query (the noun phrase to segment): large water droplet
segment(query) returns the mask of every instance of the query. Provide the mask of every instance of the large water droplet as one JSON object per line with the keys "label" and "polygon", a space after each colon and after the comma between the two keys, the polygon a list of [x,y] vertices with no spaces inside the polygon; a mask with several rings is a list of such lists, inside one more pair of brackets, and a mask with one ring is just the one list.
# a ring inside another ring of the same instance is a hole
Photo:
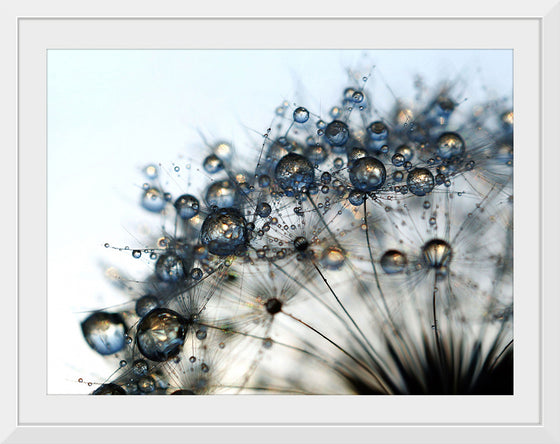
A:
{"label": "large water droplet", "polygon": [[418,196],[423,196],[429,193],[433,190],[434,186],[434,178],[432,174],[428,169],[422,168],[417,168],[409,172],[407,179],[407,185],[410,192]]}
{"label": "large water droplet", "polygon": [[155,274],[161,281],[168,282],[177,282],[185,277],[185,273],[184,264],[181,258],[176,253],[169,252],[161,255],[158,259],[155,266]]}
{"label": "large water droplet", "polygon": [[443,159],[448,159],[461,156],[465,150],[465,144],[463,140],[458,133],[449,132],[441,135],[438,139],[436,145],[436,150],[438,155]]}
{"label": "large water droplet", "polygon": [[212,253],[219,256],[227,256],[235,254],[239,254],[245,251],[249,240],[246,220],[239,210],[232,208],[222,208],[208,215],[202,226],[200,236],[202,244],[207,246],[208,250]]}
{"label": "large water droplet", "polygon": [[425,244],[422,248],[422,257],[424,262],[428,267],[438,269],[448,265],[452,257],[452,248],[446,241],[439,239],[433,239]]}
{"label": "large water droplet", "polygon": [[342,146],[348,141],[349,137],[349,130],[347,125],[343,122],[335,120],[328,124],[325,130],[325,136],[331,145],[336,146]]}
{"label": "large water droplet", "polygon": [[311,163],[306,157],[293,153],[289,153],[280,160],[277,165],[275,171],[275,177],[278,184],[285,191],[289,189],[299,192],[305,187],[307,187],[313,183],[315,178],[313,165]]}
{"label": "large water droplet", "polygon": [[159,362],[165,361],[178,355],[184,342],[187,330],[187,322],[185,318],[175,311],[163,308],[159,308],[152,311],[141,320],[137,328],[136,342],[139,350],[142,355],[151,360]]}
{"label": "large water droplet", "polygon": [[364,157],[355,161],[349,171],[349,178],[355,188],[361,191],[369,192],[379,189],[384,184],[386,177],[386,170],[383,164],[379,160],[372,157]]}

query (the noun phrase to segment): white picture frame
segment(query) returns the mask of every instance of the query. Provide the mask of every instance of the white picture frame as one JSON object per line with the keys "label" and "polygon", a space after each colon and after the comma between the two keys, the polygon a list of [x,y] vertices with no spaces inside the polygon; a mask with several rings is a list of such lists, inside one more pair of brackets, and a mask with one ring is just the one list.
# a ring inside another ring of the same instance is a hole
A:
{"label": "white picture frame", "polygon": [[[43,5],[39,2],[10,2],[0,20],[7,68],[0,73],[2,96],[4,155],[7,161],[7,208],[16,210],[17,218],[6,216],[2,222],[9,250],[3,257],[5,327],[3,378],[5,382],[0,437],[6,442],[123,442],[147,443],[173,441],[246,443],[259,442],[447,442],[560,443],[560,338],[558,289],[558,191],[559,137],[557,132],[560,70],[560,1],[541,1],[518,7],[507,2],[469,3],[460,9],[444,2],[402,3],[394,6],[345,3],[327,12],[319,3],[282,5],[283,18],[275,19],[270,6],[256,4],[240,6],[224,2],[212,7],[172,4],[159,7],[146,1],[76,5],[59,0]],[[46,50],[52,48],[275,48],[296,47],[288,35],[273,32],[304,24],[306,32],[297,38],[298,47],[351,48],[360,43],[381,48],[513,48],[516,131],[516,151],[516,253],[524,253],[515,269],[516,319],[516,391],[514,397],[454,397],[450,399],[431,397],[401,397],[373,399],[369,397],[199,397],[189,400],[118,397],[55,396],[46,394],[46,203],[46,92],[45,86]],[[352,33],[353,23],[369,21],[374,27]],[[523,179],[517,168],[533,166],[528,180]]]}

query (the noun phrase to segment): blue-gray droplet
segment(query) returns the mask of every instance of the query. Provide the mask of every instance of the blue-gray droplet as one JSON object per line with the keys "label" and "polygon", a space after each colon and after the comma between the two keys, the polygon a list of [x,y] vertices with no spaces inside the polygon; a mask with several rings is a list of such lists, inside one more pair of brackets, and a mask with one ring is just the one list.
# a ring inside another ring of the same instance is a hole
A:
{"label": "blue-gray droplet", "polygon": [[123,318],[120,314],[101,312],[96,312],[89,316],[86,320],[82,322],[81,326],[84,337],[91,348],[102,355],[110,355],[118,352],[124,348],[125,342],[126,329]]}
{"label": "blue-gray droplet", "polygon": [[210,253],[220,256],[227,256],[244,252],[247,247],[249,238],[246,220],[239,210],[232,208],[222,208],[208,215],[202,226],[200,235],[201,243],[207,247]]}
{"label": "blue-gray droplet", "polygon": [[163,308],[159,308],[147,314],[140,322],[137,328],[136,343],[141,354],[150,360],[160,362],[166,361],[178,355],[184,342],[187,330],[187,320],[178,313],[172,310]]}
{"label": "blue-gray droplet", "polygon": [[384,184],[386,177],[386,170],[383,164],[379,160],[372,157],[364,157],[355,161],[349,171],[349,178],[355,188],[361,191],[368,192],[379,189]]}

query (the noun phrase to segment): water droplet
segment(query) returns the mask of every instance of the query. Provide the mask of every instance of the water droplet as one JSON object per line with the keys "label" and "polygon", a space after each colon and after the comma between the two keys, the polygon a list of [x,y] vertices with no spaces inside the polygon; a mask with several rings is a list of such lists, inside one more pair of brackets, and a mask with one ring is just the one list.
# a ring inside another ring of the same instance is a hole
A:
{"label": "water droplet", "polygon": [[193,268],[191,272],[191,275],[192,279],[196,280],[200,280],[202,278],[203,274],[202,270],[199,268]]}
{"label": "water droplet", "polygon": [[180,167],[179,166],[175,166],[174,169],[175,172],[179,172],[180,171]]}
{"label": "water droplet", "polygon": [[363,93],[361,91],[357,91],[353,93],[352,97],[352,101],[355,103],[360,103],[363,101],[364,97]]}
{"label": "water droplet", "polygon": [[224,167],[222,160],[214,154],[211,154],[204,159],[203,163],[203,167],[206,172],[210,174],[214,174],[220,172]]}
{"label": "water droplet", "polygon": [[350,203],[354,206],[358,206],[362,205],[365,197],[365,195],[363,191],[353,189],[349,194],[348,199]]}
{"label": "water droplet", "polygon": [[177,282],[184,278],[185,274],[185,269],[183,261],[181,257],[174,253],[170,252],[161,255],[158,259],[155,265],[155,274],[161,281],[168,282]]}
{"label": "water droplet", "polygon": [[265,188],[269,186],[270,186],[271,179],[270,178],[268,175],[260,175],[258,178],[258,183],[261,188]]}
{"label": "water droplet", "polygon": [[509,128],[513,127],[514,115],[513,111],[505,111],[501,116],[501,121],[504,127]]}
{"label": "water droplet", "polygon": [[197,339],[202,340],[206,339],[207,337],[207,331],[205,327],[202,327],[202,328],[196,331],[196,335]]}
{"label": "water droplet", "polygon": [[408,263],[407,258],[405,254],[397,250],[387,250],[383,255],[380,261],[381,266],[385,273],[390,274],[394,274],[401,273],[406,267]]}
{"label": "water droplet", "polygon": [[[499,144],[495,149],[494,154],[495,152],[495,158],[498,163],[509,165],[512,166],[513,156],[513,149],[510,145],[506,144]],[[474,161],[470,161],[467,165],[467,169],[471,170],[474,166]],[[472,166],[468,165],[472,162]]]}
{"label": "water droplet", "polygon": [[143,208],[151,212],[158,212],[162,211],[165,207],[166,202],[163,196],[163,194],[158,188],[150,187],[144,191],[143,196],[142,194],[141,204]]}
{"label": "water droplet", "polygon": [[255,211],[257,215],[263,218],[264,218],[268,217],[271,213],[272,209],[270,205],[268,203],[264,202],[260,202],[257,206]]}
{"label": "water droplet", "polygon": [[377,142],[386,140],[388,136],[388,128],[382,121],[377,121],[372,123],[367,127],[367,131],[370,139]]}
{"label": "water droplet", "polygon": [[[126,391],[120,386],[116,384],[112,383],[107,383],[109,384],[103,384],[95,390],[92,394],[93,395],[126,395]],[[91,383],[88,383],[88,386],[91,386]]]}
{"label": "water droplet", "polygon": [[294,110],[293,115],[293,120],[298,123],[304,123],[308,121],[309,117],[309,112],[306,108],[302,107],[299,107]]}
{"label": "water droplet", "polygon": [[184,342],[187,330],[187,320],[177,312],[163,308],[159,308],[152,311],[142,318],[137,328],[136,342],[139,350],[142,355],[151,360],[159,362],[165,361],[178,355]]}
{"label": "water droplet", "polygon": [[156,296],[150,295],[145,295],[140,298],[136,301],[135,310],[138,316],[142,317],[149,313],[152,310],[159,307],[159,301]]}
{"label": "water droplet", "polygon": [[344,252],[338,247],[331,246],[323,250],[321,257],[321,263],[326,269],[333,270],[339,270],[342,266],[344,264],[345,258]]}
{"label": "water droplet", "polygon": [[428,169],[422,168],[418,168],[411,171],[408,175],[407,179],[407,183],[409,191],[417,196],[423,196],[429,193],[433,190],[434,186],[434,178],[432,174]]}
{"label": "water droplet", "polygon": [[403,165],[405,161],[405,157],[401,154],[397,153],[392,156],[392,164],[397,167],[399,167]]}
{"label": "water droplet", "polygon": [[110,244],[109,243],[105,243],[104,246],[105,248],[109,248],[110,246]]}
{"label": "water droplet", "polygon": [[188,194],[184,194],[175,200],[174,206],[178,214],[183,220],[187,220],[192,218],[198,214],[200,205],[198,200],[193,196]]}
{"label": "water droplet", "polygon": [[438,114],[445,118],[449,117],[449,116],[453,111],[455,107],[455,103],[449,98],[444,96],[441,96],[437,98]]}
{"label": "water droplet", "polygon": [[158,177],[158,170],[156,166],[154,165],[149,165],[145,167],[144,172],[145,176],[149,179],[154,179]]}
{"label": "water droplet", "polygon": [[321,176],[321,182],[325,184],[329,184],[331,181],[332,176],[331,175],[329,172],[323,172]]}
{"label": "water droplet", "polygon": [[301,192],[303,188],[312,184],[315,178],[313,165],[311,163],[306,157],[293,153],[289,153],[280,160],[277,165],[275,171],[275,178],[281,188],[288,194],[288,189],[291,189],[295,192]]}
{"label": "water droplet", "polygon": [[237,198],[237,194],[235,188],[232,183],[228,179],[223,181],[218,181],[211,184],[208,188],[206,194],[206,200],[207,204],[211,207],[215,206],[221,208],[226,208],[234,206],[236,202]]}
{"label": "water droplet", "polygon": [[125,339],[126,329],[123,318],[120,314],[101,312],[97,312],[90,315],[81,325],[83,335],[90,347],[102,355],[110,355],[118,352],[124,348],[125,344]]}
{"label": "water droplet", "polygon": [[133,250],[132,253],[132,257],[137,259],[141,257],[142,254],[140,250]]}
{"label": "water droplet", "polygon": [[226,162],[230,161],[232,159],[234,152],[233,146],[230,144],[226,142],[219,142],[214,146],[213,150],[214,154],[222,160]]}
{"label": "water droplet", "polygon": [[414,150],[407,145],[400,145],[395,151],[396,154],[401,154],[404,158],[405,162],[409,162],[413,159],[414,155]]}
{"label": "water droplet", "polygon": [[208,373],[209,369],[209,366],[207,364],[203,363],[202,365],[201,363],[201,371],[204,373]]}
{"label": "water droplet", "polygon": [[200,236],[202,244],[207,246],[209,252],[219,256],[227,256],[244,252],[247,247],[249,238],[247,227],[247,223],[240,211],[234,208],[222,208],[208,215],[202,226]]}
{"label": "water droplet", "polygon": [[173,395],[195,395],[195,391],[194,393],[192,390],[180,389],[182,390],[177,390],[170,394]]}
{"label": "water droplet", "polygon": [[338,107],[334,106],[336,107],[331,108],[329,115],[334,119],[338,118],[342,114],[342,110]]}
{"label": "water droplet", "polygon": [[329,153],[325,147],[321,145],[317,144],[313,144],[313,145],[308,147],[305,152],[306,156],[313,165],[318,165],[324,162],[328,157]]}
{"label": "water droplet", "polygon": [[138,380],[137,385],[140,392],[145,393],[150,393],[154,391],[155,389],[155,383],[154,379],[150,376],[143,376]]}
{"label": "water droplet", "polygon": [[438,269],[444,266],[447,266],[452,257],[452,248],[446,241],[439,239],[433,239],[425,244],[422,248],[422,257],[424,262],[428,267]]}
{"label": "water droplet", "polygon": [[195,356],[191,356],[189,359],[189,360],[191,363],[195,363],[196,362],[196,358]]}
{"label": "water droplet", "polygon": [[349,130],[347,125],[343,122],[335,120],[327,125],[325,132],[325,136],[330,144],[334,146],[342,146],[348,141],[349,137]]}
{"label": "water droplet", "polygon": [[395,171],[392,176],[394,181],[398,183],[402,182],[403,178],[404,180],[404,175],[402,171]]}
{"label": "water droplet", "polygon": [[119,365],[121,368],[126,366],[127,365],[127,361],[125,360],[121,360],[119,363]]}
{"label": "water droplet", "polygon": [[436,150],[438,155],[443,159],[449,159],[460,156],[464,153],[465,149],[465,144],[462,138],[457,133],[449,132],[441,135],[438,139],[436,145]]}
{"label": "water droplet", "polygon": [[385,183],[386,175],[386,170],[383,164],[379,160],[372,157],[363,157],[354,162],[349,171],[349,177],[351,182],[356,189],[367,192],[373,191],[378,189]]}
{"label": "water droplet", "polygon": [[148,371],[148,364],[145,360],[141,359],[139,359],[134,361],[132,368],[134,375],[139,376],[146,375]]}

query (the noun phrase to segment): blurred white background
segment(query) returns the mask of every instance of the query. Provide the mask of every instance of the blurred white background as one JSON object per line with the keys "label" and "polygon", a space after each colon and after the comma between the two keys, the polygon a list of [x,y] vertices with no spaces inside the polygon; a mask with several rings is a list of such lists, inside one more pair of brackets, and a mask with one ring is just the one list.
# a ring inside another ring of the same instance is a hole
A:
{"label": "blurred white background", "polygon": [[[276,107],[285,100],[307,107],[311,112],[328,118],[328,111],[339,99],[344,88],[349,85],[348,68],[365,76],[375,64],[370,81],[379,102],[391,100],[387,84],[399,98],[414,97],[414,75],[421,74],[428,85],[436,85],[439,81],[460,78],[467,86],[462,97],[474,102],[512,93],[512,51],[476,50],[354,51],[307,50],[265,51],[207,50],[48,50],[48,394],[71,393],[89,393],[92,389],[76,380],[101,382],[117,367],[89,349],[81,334],[80,323],[88,314],[83,312],[126,302],[127,298],[104,277],[105,269],[111,265],[126,269],[132,264],[145,273],[149,271],[141,261],[134,263],[130,253],[103,248],[106,242],[119,247],[140,247],[136,233],[157,229],[160,218],[141,209],[139,205],[142,183],[146,181],[141,171],[147,164],[161,162],[165,168],[180,167],[179,173],[162,174],[162,179],[180,188],[186,185],[189,176],[196,179],[196,159],[200,160],[206,147],[201,134],[211,143],[219,140],[232,141],[238,151],[254,147],[254,142],[270,125]],[[191,171],[184,167],[192,162]]]}

